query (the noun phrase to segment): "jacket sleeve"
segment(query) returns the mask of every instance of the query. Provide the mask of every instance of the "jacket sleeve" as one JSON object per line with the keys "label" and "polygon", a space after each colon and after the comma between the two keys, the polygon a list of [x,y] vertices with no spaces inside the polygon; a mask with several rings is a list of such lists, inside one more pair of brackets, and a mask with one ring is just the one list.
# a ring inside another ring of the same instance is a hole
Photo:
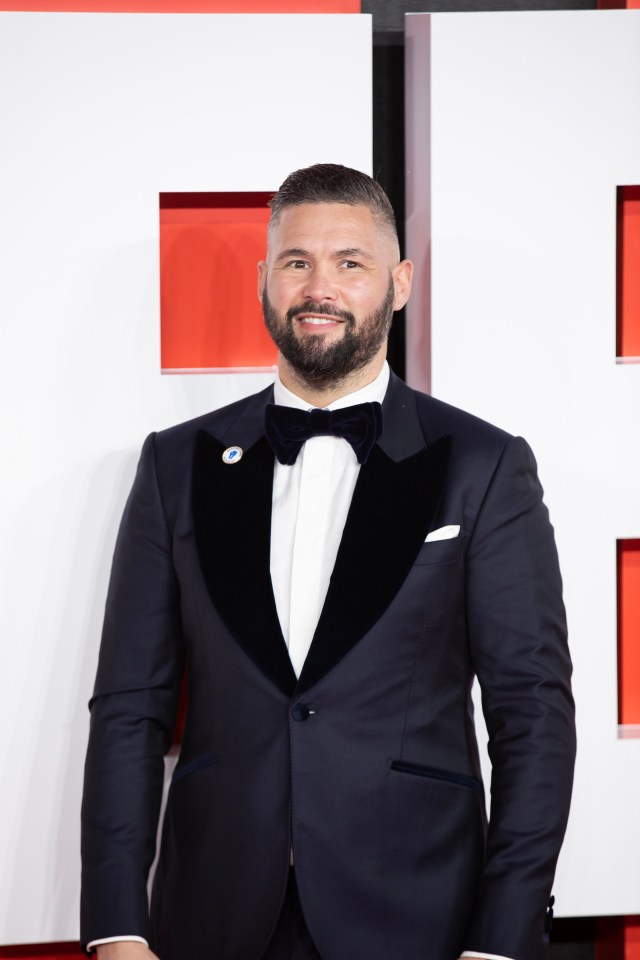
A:
{"label": "jacket sleeve", "polygon": [[177,708],[184,657],[180,633],[179,590],[172,563],[171,542],[157,483],[153,435],[144,444],[134,484],[124,511],[115,549],[94,694],[90,703],[91,720],[82,809],[82,857],[81,940],[85,946],[90,940],[123,935],[149,938],[147,878],[154,855],[164,773],[163,756],[170,747]]}
{"label": "jacket sleeve", "polygon": [[483,709],[489,736],[489,753],[492,765],[491,800],[486,861],[480,878],[474,910],[463,944],[465,950],[511,957],[517,960],[542,960],[547,954],[546,918],[556,862],[565,832],[571,795],[575,749],[574,712],[570,685],[571,669],[558,559],[533,455],[521,437],[507,442],[481,505],[470,540],[467,563],[467,616],[472,656],[481,688]]}

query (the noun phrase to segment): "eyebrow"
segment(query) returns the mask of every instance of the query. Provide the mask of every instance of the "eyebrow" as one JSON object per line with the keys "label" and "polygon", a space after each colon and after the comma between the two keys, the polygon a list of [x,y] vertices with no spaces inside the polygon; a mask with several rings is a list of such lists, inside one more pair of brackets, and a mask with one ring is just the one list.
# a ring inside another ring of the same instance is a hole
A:
{"label": "eyebrow", "polygon": [[291,247],[282,251],[278,256],[277,261],[291,257],[308,257],[310,252],[302,248]]}
{"label": "eyebrow", "polygon": [[353,247],[336,251],[335,256],[339,259],[352,257],[361,258],[372,260],[373,259],[372,255],[362,248]]}
{"label": "eyebrow", "polygon": [[[350,247],[335,251],[333,255],[336,259],[340,259],[352,257],[364,258],[369,260],[373,260],[373,256],[362,248],[354,247]],[[279,261],[291,257],[310,257],[311,253],[303,248],[291,247],[282,251],[276,258]]]}

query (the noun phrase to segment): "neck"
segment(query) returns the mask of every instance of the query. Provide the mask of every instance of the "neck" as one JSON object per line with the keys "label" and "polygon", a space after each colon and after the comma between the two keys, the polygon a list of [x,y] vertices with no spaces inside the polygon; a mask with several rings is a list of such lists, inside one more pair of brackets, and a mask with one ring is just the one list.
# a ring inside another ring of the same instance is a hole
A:
{"label": "neck", "polygon": [[366,386],[376,379],[381,370],[386,358],[386,350],[361,369],[355,371],[338,383],[324,386],[315,386],[299,376],[289,365],[283,356],[279,356],[279,375],[282,384],[311,406],[316,407],[326,407],[333,402]]}

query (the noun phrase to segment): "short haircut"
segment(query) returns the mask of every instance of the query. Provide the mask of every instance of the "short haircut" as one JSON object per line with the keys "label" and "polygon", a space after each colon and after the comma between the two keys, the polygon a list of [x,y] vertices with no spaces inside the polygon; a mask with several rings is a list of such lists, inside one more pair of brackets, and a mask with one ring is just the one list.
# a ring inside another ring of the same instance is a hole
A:
{"label": "short haircut", "polygon": [[284,181],[269,203],[271,210],[270,227],[274,226],[279,220],[282,210],[290,206],[303,204],[340,203],[353,206],[364,205],[369,209],[374,217],[389,228],[396,241],[398,237],[394,212],[388,197],[380,184],[367,175],[357,170],[337,164],[317,164],[292,172]]}

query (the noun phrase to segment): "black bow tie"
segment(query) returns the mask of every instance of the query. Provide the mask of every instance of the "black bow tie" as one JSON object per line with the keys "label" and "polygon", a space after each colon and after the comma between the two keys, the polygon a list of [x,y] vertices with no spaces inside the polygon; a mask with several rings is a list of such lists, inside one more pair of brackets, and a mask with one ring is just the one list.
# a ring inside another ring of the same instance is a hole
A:
{"label": "black bow tie", "polygon": [[344,438],[351,444],[360,464],[365,463],[382,430],[382,414],[380,402],[368,402],[336,410],[315,409],[304,411],[291,407],[271,404],[267,405],[265,413],[265,431],[267,439],[279,462],[286,465],[293,465],[304,442],[315,436],[331,435]]}

